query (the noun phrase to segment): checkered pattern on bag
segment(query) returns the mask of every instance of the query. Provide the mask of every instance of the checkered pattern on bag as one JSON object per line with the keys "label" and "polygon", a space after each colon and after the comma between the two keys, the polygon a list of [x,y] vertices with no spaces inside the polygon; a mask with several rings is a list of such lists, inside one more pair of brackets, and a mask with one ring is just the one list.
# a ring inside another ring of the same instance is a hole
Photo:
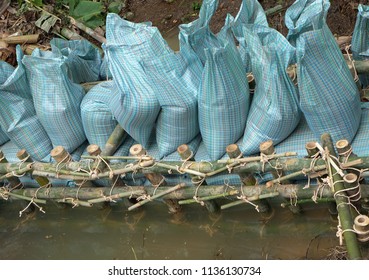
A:
{"label": "checkered pattern on bag", "polygon": [[[285,140],[279,144],[275,146],[276,153],[294,152],[298,152],[298,157],[303,157],[308,156],[305,147],[306,143],[311,142],[320,142],[320,138],[316,137],[309,127],[305,119],[302,118],[298,126],[292,134]],[[369,137],[369,130],[367,129],[369,125],[369,102],[363,102],[359,111],[362,115],[360,124],[357,132],[353,140],[350,142],[353,149],[353,153],[359,156],[369,156],[369,152],[367,144]]]}
{"label": "checkered pattern on bag", "polygon": [[198,19],[194,20],[194,21],[187,24],[179,24],[179,43],[180,49],[182,53],[194,53],[198,56],[204,66],[206,60],[205,49],[219,46],[218,40],[215,36],[210,29],[209,25],[211,18],[214,14],[217,9],[219,0],[206,0],[202,2],[200,10]]}
{"label": "checkered pattern on bag", "polygon": [[52,148],[51,142],[44,128],[41,124],[36,114],[29,84],[22,61],[23,54],[19,45],[16,49],[18,65],[16,69],[5,62],[0,61],[0,125],[7,135],[19,149],[25,149],[33,160],[43,160],[50,152]]}
{"label": "checkered pattern on bag", "polygon": [[114,81],[107,81],[99,84],[93,87],[84,97],[81,103],[81,112],[83,127],[87,138],[89,143],[98,145],[102,149],[104,148],[107,141],[114,130],[118,123],[115,119],[108,105],[112,96],[112,90],[114,86]]}
{"label": "checkered pattern on bag", "polygon": [[[361,4],[359,4],[358,9],[355,26],[352,37],[351,45],[351,49],[353,56],[353,60],[369,60],[369,6]],[[364,88],[368,87],[369,83],[369,74],[360,74],[359,77],[361,83]]]}
{"label": "checkered pattern on bag", "polygon": [[74,83],[69,79],[66,59],[61,53],[57,54],[49,51],[43,52],[36,48],[30,56],[24,56],[23,63],[26,68],[32,94],[37,115],[50,138],[53,146],[62,146],[70,153],[80,146],[86,139],[83,128],[80,109],[80,104],[84,95],[84,89],[78,84]]}
{"label": "checkered pattern on bag", "polygon": [[314,1],[310,0],[299,0],[289,7],[286,13],[286,24],[289,30],[288,38],[291,43],[296,46],[297,66],[297,77],[300,96],[300,107],[310,127],[314,132],[317,138],[324,133],[330,133],[334,142],[343,139],[352,140],[356,133],[360,122],[360,99],[359,92],[342,54],[334,38],[325,21],[329,6],[329,2],[325,0]]}
{"label": "checkered pattern on bag", "polygon": [[7,142],[8,140],[9,142],[9,138],[6,134],[2,129],[0,126],[0,145],[1,145]]}
{"label": "checkered pattern on bag", "polygon": [[155,122],[160,110],[160,105],[154,92],[155,85],[149,83],[146,75],[140,63],[141,59],[161,56],[173,52],[162,37],[158,29],[147,23],[141,23],[137,24],[121,19],[117,14],[108,14],[107,19],[107,26],[106,33],[107,43],[103,46],[109,67],[118,91],[117,98],[109,105],[115,117],[119,123],[127,133],[142,145],[146,147],[155,125]]}
{"label": "checkered pattern on bag", "polygon": [[251,66],[249,53],[247,41],[242,30],[244,25],[251,24],[255,24],[262,25],[267,27],[269,26],[267,20],[264,10],[260,4],[257,0],[243,0],[241,4],[240,8],[235,18],[233,18],[230,14],[226,16],[233,22],[232,24],[232,30],[234,35],[239,43],[239,50],[246,72],[248,73],[252,71]]}
{"label": "checkered pattern on bag", "polygon": [[167,55],[152,59],[143,60],[142,63],[145,73],[160,104],[161,108],[156,124],[156,139],[160,153],[160,158],[168,155],[174,152],[180,145],[189,143],[192,139],[198,135],[199,131],[197,98],[198,88],[201,81],[202,65],[199,59],[194,55],[184,54],[180,53],[172,53]]}
{"label": "checkered pattern on bag", "polygon": [[295,48],[291,46],[284,36],[277,31],[268,27],[256,25],[243,26],[244,36],[248,43],[249,50],[254,77],[257,86],[254,93],[249,112],[242,144],[240,147],[242,153],[248,155],[259,152],[259,144],[268,140],[272,140],[275,145],[284,140],[296,127],[299,122],[301,116],[301,112],[299,108],[299,100],[297,88],[293,83],[286,71],[287,67],[292,64],[295,58]]}
{"label": "checkered pattern on bag", "polygon": [[199,93],[199,116],[200,130],[209,155],[212,160],[217,160],[224,155],[227,146],[236,142],[244,133],[249,106],[249,88],[245,73],[240,56],[231,45],[232,43],[225,42],[224,47],[206,49],[205,52],[207,58],[202,77],[202,81]]}
{"label": "checkered pattern on bag", "polygon": [[66,64],[68,68],[68,73],[69,77],[73,82],[78,83],[93,82],[99,80],[100,69],[102,61],[102,59],[98,49],[91,44],[88,40],[64,40],[59,38],[55,38],[50,41],[50,44],[53,52],[62,53],[66,58]]}

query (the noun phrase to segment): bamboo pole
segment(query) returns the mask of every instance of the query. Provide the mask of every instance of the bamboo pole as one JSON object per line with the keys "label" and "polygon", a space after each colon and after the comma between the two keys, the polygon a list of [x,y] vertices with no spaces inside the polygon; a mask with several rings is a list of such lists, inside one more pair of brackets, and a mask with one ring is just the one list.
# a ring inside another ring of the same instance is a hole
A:
{"label": "bamboo pole", "polygon": [[106,38],[97,33],[92,29],[86,26],[82,23],[76,20],[72,17],[69,17],[71,24],[75,25],[77,27],[81,30],[83,31],[101,43],[106,43]]}
{"label": "bamboo pole", "polygon": [[166,190],[154,195],[151,197],[144,199],[146,200],[141,200],[141,201],[135,204],[128,208],[129,211],[133,210],[151,201],[162,197],[169,193],[173,192],[180,189],[181,187],[182,189],[185,185],[186,184],[183,183],[179,184]]}
{"label": "bamboo pole", "polygon": [[[207,185],[206,181],[205,180],[205,176],[198,176],[192,173],[192,175],[190,175],[192,179],[193,185],[196,186],[196,190],[194,196],[193,196],[197,201],[200,204],[205,206],[207,210],[211,213],[215,213],[219,212],[220,208],[218,204],[217,204],[215,200],[206,200],[204,201],[198,200],[198,190]],[[187,170],[191,166],[192,162],[190,162],[194,160],[194,154],[193,152],[187,144],[181,144],[177,149],[177,151],[183,161],[180,166],[182,170]],[[188,161],[191,163],[186,163]],[[182,167],[185,166],[187,167]],[[198,182],[200,183],[195,183]]]}
{"label": "bamboo pole", "polygon": [[99,198],[89,199],[87,202],[94,204],[94,203],[98,203],[108,201],[110,201],[122,198],[133,197],[133,195],[138,195],[140,196],[144,194],[145,193],[141,190],[135,190],[133,191],[123,192],[112,195],[100,197]]}
{"label": "bamboo pole", "polygon": [[[9,183],[11,188],[13,189],[17,188],[21,188],[23,185],[19,179],[15,177],[12,177],[7,179]],[[2,150],[0,148],[0,163],[8,163],[8,162]]]}
{"label": "bamboo pole", "polygon": [[245,199],[238,200],[221,206],[221,210],[223,210],[239,205],[249,203],[255,201],[262,200],[260,199],[272,198],[278,196],[279,196],[279,192],[274,192],[267,194],[255,195],[250,197],[246,197]]}
{"label": "bamboo pole", "polygon": [[[226,151],[229,157],[232,158],[242,158],[243,156],[237,144],[232,144],[227,146]],[[252,174],[248,174],[244,172],[240,172],[239,175],[241,180],[243,184],[247,186],[251,186],[256,185],[257,182],[255,178]],[[259,213],[269,213],[271,208],[267,200],[255,200],[254,203]]]}
{"label": "bamboo pole", "polygon": [[127,134],[122,127],[118,124],[108,139],[103,150],[101,154],[103,156],[112,156],[123,142],[127,135]]}
{"label": "bamboo pole", "polygon": [[239,192],[238,190],[231,190],[231,191],[221,194],[213,195],[209,196],[205,196],[198,199],[198,200],[194,199],[179,200],[181,201],[177,202],[181,205],[189,204],[198,203],[199,200],[202,201],[212,200],[214,199],[223,198],[236,195],[240,193]]}
{"label": "bamboo pole", "polygon": [[[52,199],[59,199],[67,196],[74,197],[78,194],[78,197],[83,200],[88,200],[117,194],[125,192],[131,192],[133,197],[139,197],[141,192],[151,196],[154,194],[155,188],[151,186],[119,186],[112,189],[111,187],[89,187],[78,189],[79,188],[53,186],[53,188],[47,189],[43,189],[28,188],[13,190],[14,193],[32,197],[37,193],[37,198]],[[279,193],[281,197],[289,199],[293,195],[297,195],[301,199],[311,199],[318,187],[317,185],[311,185],[310,188],[304,188],[305,184],[284,184],[282,185],[276,185],[272,188],[265,187],[267,185],[245,186],[240,186],[245,196],[250,197],[257,195],[262,195],[277,192]],[[197,194],[200,197],[204,197],[216,195],[222,195],[230,190],[225,185],[206,185],[198,189]],[[195,193],[195,186],[186,186],[178,191],[166,195],[165,198],[183,200],[188,199],[192,199]],[[324,188],[321,193],[321,198],[333,198],[333,192],[328,188]],[[361,185],[361,193],[363,198],[369,198],[369,185]],[[173,186],[162,186],[161,189],[165,191]],[[138,190],[138,194],[134,193]]]}
{"label": "bamboo pole", "polygon": [[31,34],[29,35],[11,36],[3,38],[2,40],[8,44],[16,45],[17,44],[33,44],[38,42],[39,38],[39,34]]}
{"label": "bamboo pole", "polygon": [[[30,156],[25,149],[21,149],[23,150],[18,151],[16,155],[18,159],[19,159],[23,162],[28,162],[28,163],[32,162]],[[41,187],[45,187],[50,185],[50,181],[45,177],[39,176],[35,176],[34,178],[39,185]]]}
{"label": "bamboo pole", "polygon": [[[334,166],[330,161],[328,164],[330,168],[329,175],[332,181],[332,186],[334,193],[335,200],[336,200],[339,219],[340,223],[342,227],[343,235],[347,249],[348,257],[350,259],[362,259],[361,252],[357,240],[355,233],[351,230],[354,223],[351,213],[350,206],[349,207],[347,196],[343,194],[345,191],[345,187],[343,183],[343,179]],[[321,141],[324,147],[329,154],[329,155],[336,156],[334,148],[331,137],[329,134],[326,133],[321,136]]]}
{"label": "bamboo pole", "polygon": [[[160,188],[158,187],[163,186],[167,185],[165,178],[162,174],[156,173],[147,173],[143,175],[150,181],[150,183],[156,188]],[[182,210],[180,205],[179,205],[177,200],[169,199],[164,199],[163,201],[168,207],[169,212],[172,213],[177,213]],[[134,144],[130,149],[130,154],[139,158],[141,156],[145,156],[147,155],[147,151],[143,148],[143,146],[139,144]]]}

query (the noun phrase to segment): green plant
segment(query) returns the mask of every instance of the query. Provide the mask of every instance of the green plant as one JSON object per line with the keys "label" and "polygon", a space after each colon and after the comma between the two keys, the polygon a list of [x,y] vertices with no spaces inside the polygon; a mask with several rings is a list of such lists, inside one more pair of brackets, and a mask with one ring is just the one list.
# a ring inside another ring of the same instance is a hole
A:
{"label": "green plant", "polygon": [[193,2],[192,5],[193,10],[195,11],[199,11],[201,7],[201,3],[197,2]]}

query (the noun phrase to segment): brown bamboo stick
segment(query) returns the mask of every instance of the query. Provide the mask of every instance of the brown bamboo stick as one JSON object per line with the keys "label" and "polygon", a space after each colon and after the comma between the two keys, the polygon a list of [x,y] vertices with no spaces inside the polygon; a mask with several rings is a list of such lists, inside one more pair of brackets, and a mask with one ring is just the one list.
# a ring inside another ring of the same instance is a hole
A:
{"label": "brown bamboo stick", "polygon": [[69,17],[71,24],[75,25],[75,26],[89,35],[101,43],[106,43],[106,38],[105,38],[96,32],[92,29],[86,26],[82,23],[78,21],[72,17]]}
{"label": "brown bamboo stick", "polygon": [[6,37],[2,39],[2,40],[8,44],[14,45],[19,44],[33,44],[38,42],[39,38],[39,34],[29,34],[31,35],[26,35],[12,36]]}

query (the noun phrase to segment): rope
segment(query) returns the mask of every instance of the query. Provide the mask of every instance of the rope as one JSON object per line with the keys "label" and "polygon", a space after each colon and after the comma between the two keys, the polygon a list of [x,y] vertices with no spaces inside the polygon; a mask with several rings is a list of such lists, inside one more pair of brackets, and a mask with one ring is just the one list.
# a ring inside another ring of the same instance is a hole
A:
{"label": "rope", "polygon": [[[57,164],[55,169],[56,177],[57,179],[59,175],[59,173],[58,175],[60,169],[62,168],[59,166],[64,163],[66,166],[67,163],[71,162],[72,159],[71,158],[69,154],[67,153],[65,157],[59,162]],[[64,162],[66,159],[67,161],[65,163]]]}
{"label": "rope", "polygon": [[351,44],[347,46],[346,45],[345,50],[347,55],[349,59],[349,61],[350,61],[354,71],[354,80],[356,83],[359,79],[359,76],[358,76],[356,68],[354,62],[351,57],[348,50],[351,48]]}

